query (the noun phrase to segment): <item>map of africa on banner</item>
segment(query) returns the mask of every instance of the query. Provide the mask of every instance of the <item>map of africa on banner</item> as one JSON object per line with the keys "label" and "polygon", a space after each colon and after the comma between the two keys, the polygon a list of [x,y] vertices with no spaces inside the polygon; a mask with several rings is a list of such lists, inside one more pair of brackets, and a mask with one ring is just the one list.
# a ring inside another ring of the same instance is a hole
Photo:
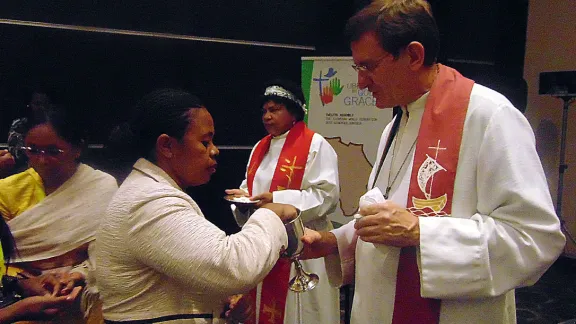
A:
{"label": "map of africa on banner", "polygon": [[359,89],[357,82],[357,73],[352,67],[353,62],[351,57],[302,57],[302,85],[308,108],[306,119],[309,128],[325,137],[335,150],[338,155],[338,159],[340,183],[340,206],[332,216],[332,220],[341,224],[347,223],[358,210],[359,198],[367,191],[366,187],[371,170],[376,158],[379,141],[383,130],[392,118],[392,109],[380,109],[375,106],[375,100],[367,89]]}

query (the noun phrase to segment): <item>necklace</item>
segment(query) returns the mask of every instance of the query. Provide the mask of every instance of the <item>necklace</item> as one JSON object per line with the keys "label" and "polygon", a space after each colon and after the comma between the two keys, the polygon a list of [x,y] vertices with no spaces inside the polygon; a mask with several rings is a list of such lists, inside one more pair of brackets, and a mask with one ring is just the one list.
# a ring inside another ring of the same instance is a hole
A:
{"label": "necklace", "polygon": [[384,199],[388,199],[390,191],[392,187],[396,181],[407,160],[415,146],[417,139],[416,137],[410,149],[404,158],[392,181],[390,183],[390,178],[394,161],[395,156],[394,152],[395,150],[396,142],[394,142],[394,148],[393,148],[391,161],[387,186],[384,195]]}

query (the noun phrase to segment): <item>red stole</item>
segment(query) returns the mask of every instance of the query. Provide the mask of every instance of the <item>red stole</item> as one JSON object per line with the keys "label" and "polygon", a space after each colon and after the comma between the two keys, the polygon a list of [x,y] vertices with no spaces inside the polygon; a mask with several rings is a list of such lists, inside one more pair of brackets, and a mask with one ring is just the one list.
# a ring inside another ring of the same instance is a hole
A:
{"label": "red stole", "polygon": [[[304,122],[297,122],[290,130],[281,151],[271,183],[269,191],[271,192],[288,189],[300,189],[314,132],[308,129]],[[286,258],[280,258],[272,270],[265,278],[262,283],[259,317],[259,323],[283,323],[285,307],[288,290],[290,270],[290,261]],[[247,182],[249,194],[253,195],[252,190],[255,173],[269,149],[272,137],[268,135],[261,140],[254,150],[248,166]],[[251,299],[256,303],[256,289],[250,291]],[[246,323],[256,323],[255,316]]]}
{"label": "red stole", "polygon": [[[464,124],[474,81],[464,77],[455,70],[439,64],[439,73],[431,89],[427,99],[419,131],[411,176],[407,205],[408,209],[417,216],[449,216],[451,212],[454,185]],[[416,323],[423,324],[435,324],[439,322],[440,308],[440,300],[434,299],[422,298],[420,294],[420,274],[418,268],[416,250],[415,246],[401,249],[397,278],[393,319],[392,324]]]}

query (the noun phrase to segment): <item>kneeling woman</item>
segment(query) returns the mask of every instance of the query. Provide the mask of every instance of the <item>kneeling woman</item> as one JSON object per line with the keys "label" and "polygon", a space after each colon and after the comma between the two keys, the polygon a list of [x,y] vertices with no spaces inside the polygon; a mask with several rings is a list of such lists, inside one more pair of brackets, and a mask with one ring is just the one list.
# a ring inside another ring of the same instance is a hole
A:
{"label": "kneeling woman", "polygon": [[216,158],[219,152],[213,143],[214,127],[211,115],[195,96],[179,90],[162,89],[145,96],[138,105],[130,127],[140,157],[112,200],[97,236],[96,245],[97,280],[103,302],[104,319],[110,324],[134,321],[149,323],[169,321],[173,323],[219,323],[228,296],[245,292],[256,286],[274,266],[283,246],[287,246],[287,237],[283,221],[293,219],[298,213],[293,206],[278,204],[268,204],[257,210],[240,232],[229,236],[205,219],[199,207],[182,189],[207,183],[216,169]]}

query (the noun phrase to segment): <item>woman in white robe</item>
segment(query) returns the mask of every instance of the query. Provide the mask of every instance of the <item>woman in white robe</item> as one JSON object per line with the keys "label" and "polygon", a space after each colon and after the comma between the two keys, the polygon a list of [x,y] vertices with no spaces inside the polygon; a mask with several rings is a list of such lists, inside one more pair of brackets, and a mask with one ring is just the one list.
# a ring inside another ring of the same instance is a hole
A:
{"label": "woman in white robe", "polygon": [[[300,88],[286,81],[278,80],[269,84],[262,97],[263,117],[263,124],[271,136],[269,149],[264,156],[253,177],[251,199],[260,201],[260,203],[273,202],[291,204],[300,210],[305,227],[325,231],[333,228],[328,216],[335,210],[339,200],[339,185],[337,156],[333,148],[320,134],[314,133],[307,156],[301,186],[297,189],[289,189],[270,191],[272,179],[278,164],[284,162],[279,160],[288,136],[294,125],[302,121],[305,113],[304,99]],[[319,275],[320,281],[315,289],[300,294],[304,323],[336,323],[340,322],[339,290],[329,285],[323,259],[302,261],[304,270]],[[284,323],[295,323],[298,313],[296,292],[288,291],[285,310]],[[246,179],[242,182],[239,189],[227,190],[227,194],[234,194],[238,196],[249,196],[249,162]],[[243,212],[232,206],[236,218],[241,226],[246,216]],[[259,141],[251,152],[250,161],[254,159],[255,150],[263,141]],[[294,268],[292,264],[290,278],[295,277]],[[261,309],[258,294],[257,303],[257,310]],[[297,145],[305,145],[300,141]]]}

